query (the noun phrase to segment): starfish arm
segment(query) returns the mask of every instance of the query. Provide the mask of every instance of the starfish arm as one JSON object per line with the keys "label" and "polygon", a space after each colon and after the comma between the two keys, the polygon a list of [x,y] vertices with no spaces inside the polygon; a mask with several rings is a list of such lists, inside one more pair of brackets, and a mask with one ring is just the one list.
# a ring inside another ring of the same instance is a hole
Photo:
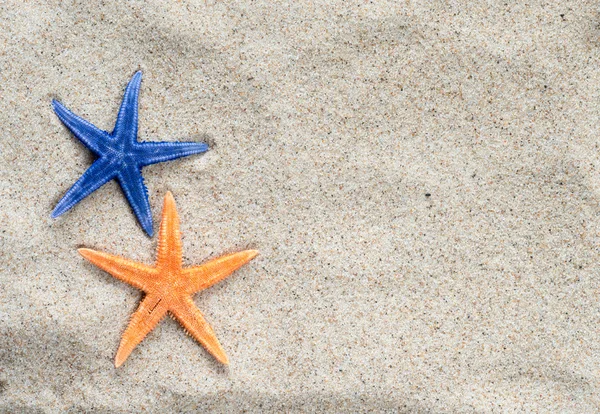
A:
{"label": "starfish arm", "polygon": [[142,142],[137,145],[140,161],[143,166],[172,160],[191,155],[205,152],[209,149],[207,143],[193,142]]}
{"label": "starfish arm", "polygon": [[170,306],[169,310],[183,326],[189,334],[201,344],[211,354],[220,362],[224,364],[229,364],[228,359],[223,349],[218,341],[212,328],[204,318],[201,312],[195,305],[190,297],[185,297],[177,303]]}
{"label": "starfish arm", "polygon": [[85,146],[96,154],[101,156],[107,147],[107,143],[111,139],[108,132],[101,130],[85,120],[77,116],[59,102],[53,99],[52,104],[55,113],[62,122]]}
{"label": "starfish arm", "polygon": [[154,282],[157,272],[155,268],[123,258],[122,257],[84,248],[78,249],[78,251],[84,258],[101,269],[109,273],[116,278],[147,293],[154,287]]}
{"label": "starfish arm", "polygon": [[159,233],[157,260],[157,267],[168,266],[174,268],[181,268],[182,248],[179,219],[176,209],[175,202],[171,192],[167,192],[165,196],[161,223]]}
{"label": "starfish arm", "polygon": [[148,196],[148,192],[146,187],[139,167],[135,166],[128,166],[120,170],[117,177],[124,193],[140,224],[149,236],[153,236],[153,229],[152,216]]}
{"label": "starfish arm", "polygon": [[59,202],[52,213],[53,218],[60,216],[97,189],[115,177],[116,173],[113,165],[107,158],[100,158],[94,162],[71,188],[67,192]]}
{"label": "starfish arm", "polygon": [[224,256],[214,259],[202,265],[183,269],[183,274],[189,281],[188,290],[188,294],[193,294],[211,286],[226,278],[235,271],[258,255],[258,251],[253,250],[244,251]]}
{"label": "starfish arm", "polygon": [[133,76],[126,88],[112,135],[118,137],[131,143],[137,142],[138,122],[138,98],[142,76],[142,72],[138,71]]}
{"label": "starfish arm", "polygon": [[153,330],[167,312],[167,308],[161,302],[161,298],[154,295],[147,295],[140,304],[136,311],[132,316],[128,326],[123,334],[115,359],[115,368],[121,366],[131,353],[136,346],[145,338],[147,334]]}

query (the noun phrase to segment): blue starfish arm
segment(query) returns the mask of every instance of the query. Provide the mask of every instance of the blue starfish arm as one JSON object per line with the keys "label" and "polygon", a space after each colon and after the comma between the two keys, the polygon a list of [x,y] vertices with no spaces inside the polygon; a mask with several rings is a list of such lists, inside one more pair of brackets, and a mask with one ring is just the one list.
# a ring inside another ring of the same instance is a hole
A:
{"label": "blue starfish arm", "polygon": [[128,142],[132,144],[137,142],[138,124],[138,97],[142,76],[142,72],[138,71],[133,76],[126,88],[112,135],[118,137],[120,140]]}
{"label": "blue starfish arm", "polygon": [[107,182],[116,176],[115,166],[111,161],[105,158],[101,158],[96,160],[71,188],[67,192],[59,202],[52,213],[52,217],[55,218],[61,215],[67,211],[80,201]]}
{"label": "blue starfish arm", "polygon": [[153,233],[153,229],[152,216],[149,202],[147,189],[144,184],[142,175],[139,167],[130,165],[120,170],[117,176],[120,184],[140,224],[146,233],[152,237]]}
{"label": "blue starfish arm", "polygon": [[142,166],[146,166],[151,164],[163,162],[191,155],[205,152],[209,149],[207,143],[187,142],[142,142],[137,145],[137,152],[139,155],[139,161]]}
{"label": "blue starfish arm", "polygon": [[108,132],[101,130],[90,123],[74,114],[59,102],[53,99],[52,104],[53,108],[56,114],[65,126],[89,149],[100,156],[107,147],[110,136]]}

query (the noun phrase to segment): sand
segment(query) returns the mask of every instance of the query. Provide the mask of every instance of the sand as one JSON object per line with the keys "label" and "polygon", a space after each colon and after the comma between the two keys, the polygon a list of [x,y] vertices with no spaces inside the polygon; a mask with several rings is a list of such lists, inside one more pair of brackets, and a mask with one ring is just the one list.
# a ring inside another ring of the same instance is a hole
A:
{"label": "sand", "polygon": [[[597,2],[300,1],[285,5],[273,2],[169,1],[4,1],[0,8],[0,412],[235,412],[239,411],[552,412],[596,412],[600,410],[600,28]],[[212,325],[232,364],[223,368],[172,319],[166,318],[138,347],[120,369],[112,365],[120,337],[143,294],[82,260],[75,249],[85,246],[152,264],[157,240],[145,235],[115,181],[107,184],[57,220],[49,218],[54,205],[94,160],[88,150],[69,133],[50,109],[53,97],[102,129],[112,130],[124,87],[134,71],[143,70],[139,126],[140,140],[209,141],[208,153],[143,169],[156,227],[165,193],[172,190],[180,213],[186,266],[245,248],[259,249],[260,256],[228,279],[196,296],[195,302]]]}

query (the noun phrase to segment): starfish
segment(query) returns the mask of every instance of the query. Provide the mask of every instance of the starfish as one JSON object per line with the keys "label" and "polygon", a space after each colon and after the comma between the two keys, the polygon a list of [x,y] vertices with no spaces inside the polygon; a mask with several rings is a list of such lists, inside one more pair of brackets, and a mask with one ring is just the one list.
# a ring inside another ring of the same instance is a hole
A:
{"label": "starfish", "polygon": [[54,111],[66,127],[90,150],[98,157],[95,161],[73,186],[67,192],[59,202],[52,213],[53,218],[60,216],[90,194],[109,181],[116,178],[127,198],[139,222],[148,235],[153,235],[152,218],[147,192],[141,172],[142,167],[152,164],[171,160],[207,151],[208,145],[204,143],[190,142],[138,142],[138,98],[142,74],[139,70],[133,76],[126,88],[113,132],[109,133],[98,128],[73,113],[56,100],[51,101]]}
{"label": "starfish", "polygon": [[179,220],[172,194],[168,191],[165,197],[162,218],[159,233],[158,250],[156,264],[152,267],[113,255],[84,248],[78,250],[81,255],[95,265],[121,280],[143,291],[145,295],[124,333],[115,358],[115,368],[121,366],[133,350],[168,312],[178,321],[188,333],[201,344],[221,363],[228,364],[228,359],[214,332],[192,300],[194,294],[209,287],[226,278],[233,272],[254,258],[259,253],[255,250],[248,250],[223,256],[209,261],[202,265],[182,269],[182,245],[179,227]]}

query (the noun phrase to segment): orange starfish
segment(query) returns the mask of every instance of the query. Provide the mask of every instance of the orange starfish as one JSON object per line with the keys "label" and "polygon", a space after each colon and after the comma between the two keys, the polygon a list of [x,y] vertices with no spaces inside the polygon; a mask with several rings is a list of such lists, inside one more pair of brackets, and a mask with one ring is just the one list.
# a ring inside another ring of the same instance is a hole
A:
{"label": "orange starfish", "polygon": [[105,253],[83,248],[78,250],[81,255],[89,261],[119,279],[145,292],[145,296],[124,333],[115,360],[115,366],[120,367],[133,350],[169,311],[191,335],[201,344],[221,363],[228,364],[228,359],[216,337],[214,332],[192,300],[194,294],[217,283],[251,260],[259,253],[255,250],[248,250],[220,257],[199,266],[182,268],[182,245],[179,227],[179,220],[172,194],[168,192],[165,197],[159,235],[157,261],[154,267],[149,266]]}

